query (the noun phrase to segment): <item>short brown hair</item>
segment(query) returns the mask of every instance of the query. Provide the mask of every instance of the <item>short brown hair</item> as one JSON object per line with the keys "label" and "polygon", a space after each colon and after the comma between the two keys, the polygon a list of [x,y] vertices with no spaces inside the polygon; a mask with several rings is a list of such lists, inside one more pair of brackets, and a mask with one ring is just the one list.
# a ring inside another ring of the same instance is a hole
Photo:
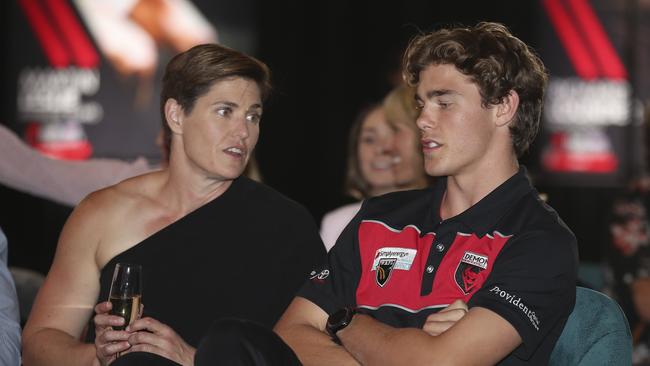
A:
{"label": "short brown hair", "polygon": [[482,22],[473,27],[458,27],[443,29],[426,34],[419,35],[412,39],[404,55],[403,62],[403,76],[408,85],[415,86],[419,83],[419,75],[428,65],[453,64],[459,72],[470,77],[478,87],[482,100],[483,107],[502,102],[511,90],[516,91],[519,97],[519,105],[514,122],[509,126],[515,152],[519,157],[526,151],[538,133],[542,106],[548,77],[544,65],[532,49],[519,39],[512,35],[504,25],[490,22]]}
{"label": "short brown hair", "polygon": [[169,152],[171,141],[171,131],[166,121],[164,107],[167,100],[171,98],[175,99],[183,109],[184,113],[191,113],[197,99],[208,91],[215,82],[232,77],[239,77],[252,80],[257,83],[261,93],[262,100],[266,99],[271,92],[270,72],[267,66],[262,62],[252,57],[235,50],[216,44],[201,44],[193,47],[173,57],[167,65],[162,81],[161,101],[160,106],[162,120],[164,148]]}

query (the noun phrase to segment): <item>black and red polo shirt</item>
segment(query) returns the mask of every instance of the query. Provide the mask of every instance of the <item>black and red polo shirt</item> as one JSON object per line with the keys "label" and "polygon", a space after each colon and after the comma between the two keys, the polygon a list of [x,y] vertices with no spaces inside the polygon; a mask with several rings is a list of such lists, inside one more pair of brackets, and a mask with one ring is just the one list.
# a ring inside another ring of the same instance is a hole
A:
{"label": "black and red polo shirt", "polygon": [[523,344],[499,364],[547,364],[551,352],[574,305],[577,267],[577,250],[576,239],[554,210],[541,201],[522,168],[517,173],[469,209],[453,218],[442,220],[439,215],[440,204],[446,188],[446,178],[439,178],[434,187],[422,190],[396,192],[367,200],[359,212],[342,233],[323,267],[313,273],[298,295],[311,301],[330,314],[344,306],[350,305],[386,324],[397,327],[422,327],[427,316],[447,306],[457,299],[463,299],[471,307],[480,306],[494,311],[512,324],[523,339]]}

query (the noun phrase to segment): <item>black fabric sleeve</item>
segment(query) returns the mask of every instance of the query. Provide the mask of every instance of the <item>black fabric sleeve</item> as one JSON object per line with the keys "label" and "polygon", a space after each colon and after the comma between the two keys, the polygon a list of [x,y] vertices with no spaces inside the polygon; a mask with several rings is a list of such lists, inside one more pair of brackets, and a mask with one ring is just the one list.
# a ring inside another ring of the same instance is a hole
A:
{"label": "black fabric sleeve", "polygon": [[276,218],[277,232],[278,237],[274,240],[285,248],[278,248],[278,252],[283,254],[279,256],[273,256],[270,265],[276,268],[272,273],[277,273],[278,277],[270,279],[275,282],[279,289],[274,295],[275,299],[266,306],[278,306],[278,309],[260,309],[260,311],[269,311],[273,314],[282,315],[303,284],[305,278],[315,266],[325,261],[326,252],[315,223],[311,215],[303,206],[299,206],[297,210],[293,209]]}
{"label": "black fabric sleeve", "polygon": [[361,208],[354,218],[348,224],[339,237],[334,247],[330,250],[324,263],[312,271],[308,279],[297,295],[314,303],[326,312],[330,314],[345,306],[356,306],[356,290],[360,277],[360,259],[358,245],[358,229],[365,206],[365,201]]}
{"label": "black fabric sleeve", "polygon": [[571,233],[560,230],[542,230],[534,232],[529,232],[510,240],[496,259],[492,272],[484,285],[468,302],[469,307],[482,307],[493,311],[512,324],[523,340],[522,345],[515,350],[515,355],[522,359],[528,359],[548,337],[555,338],[550,344],[554,344],[575,303],[575,296],[577,264],[577,256],[575,238]]}

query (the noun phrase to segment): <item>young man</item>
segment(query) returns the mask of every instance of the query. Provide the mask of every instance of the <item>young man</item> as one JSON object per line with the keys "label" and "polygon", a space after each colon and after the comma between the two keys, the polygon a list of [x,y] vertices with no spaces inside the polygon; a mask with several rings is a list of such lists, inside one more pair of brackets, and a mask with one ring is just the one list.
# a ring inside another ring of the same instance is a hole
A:
{"label": "young man", "polygon": [[405,78],[415,89],[420,113],[418,120],[427,174],[440,177],[432,189],[394,193],[367,200],[336,242],[325,267],[315,272],[276,325],[275,330],[293,349],[304,364],[363,364],[402,365],[444,364],[475,365],[546,364],[574,303],[577,260],[576,239],[555,212],[540,200],[517,159],[527,149],[537,133],[547,77],[542,63],[524,43],[512,35],[503,25],[483,22],[474,27],[445,29],[414,38],[405,54]]}

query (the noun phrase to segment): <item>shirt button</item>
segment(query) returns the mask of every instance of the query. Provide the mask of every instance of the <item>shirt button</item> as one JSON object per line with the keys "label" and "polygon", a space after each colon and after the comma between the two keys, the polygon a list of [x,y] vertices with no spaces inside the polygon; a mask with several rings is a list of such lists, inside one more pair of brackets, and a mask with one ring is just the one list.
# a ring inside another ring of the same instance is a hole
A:
{"label": "shirt button", "polygon": [[434,271],[434,266],[432,265],[428,265],[426,268],[426,272],[430,274]]}
{"label": "shirt button", "polygon": [[438,252],[440,252],[444,251],[445,247],[442,243],[440,243],[435,246],[437,247],[435,247]]}

